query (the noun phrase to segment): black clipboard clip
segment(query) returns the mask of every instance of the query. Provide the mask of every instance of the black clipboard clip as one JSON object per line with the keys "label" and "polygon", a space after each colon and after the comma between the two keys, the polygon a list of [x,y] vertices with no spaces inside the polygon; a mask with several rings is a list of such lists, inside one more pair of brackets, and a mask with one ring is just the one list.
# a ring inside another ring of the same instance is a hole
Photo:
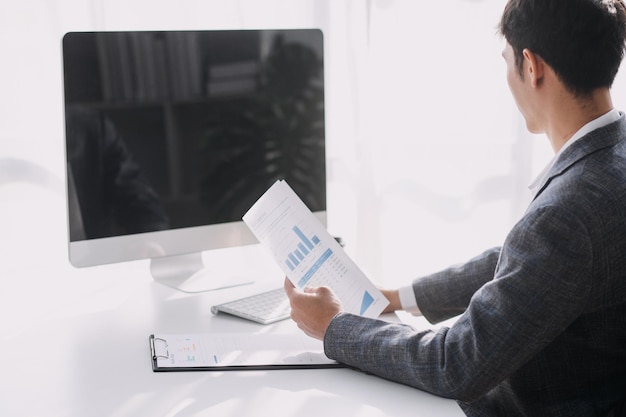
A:
{"label": "black clipboard clip", "polygon": [[151,352],[153,360],[162,359],[169,359],[169,354],[168,345],[166,340],[161,338],[157,338],[152,334],[150,337],[150,342]]}

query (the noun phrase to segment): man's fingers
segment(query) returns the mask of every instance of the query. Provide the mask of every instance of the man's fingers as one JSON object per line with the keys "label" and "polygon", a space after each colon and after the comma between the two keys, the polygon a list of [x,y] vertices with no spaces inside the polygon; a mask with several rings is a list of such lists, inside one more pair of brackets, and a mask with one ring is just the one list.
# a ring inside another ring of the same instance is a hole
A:
{"label": "man's fingers", "polygon": [[296,289],[292,282],[287,278],[285,278],[284,283],[284,289],[285,291],[288,295],[289,296],[293,295],[296,291]]}
{"label": "man's fingers", "polygon": [[289,297],[292,298],[292,297],[307,294],[312,294],[321,293],[320,290],[322,288],[324,293],[331,291],[326,287],[306,287],[301,290],[297,289],[289,279],[285,278],[284,284],[284,288]]}
{"label": "man's fingers", "polygon": [[315,292],[319,293],[321,295],[327,295],[332,293],[332,291],[329,287],[323,286],[319,287],[318,287]]}

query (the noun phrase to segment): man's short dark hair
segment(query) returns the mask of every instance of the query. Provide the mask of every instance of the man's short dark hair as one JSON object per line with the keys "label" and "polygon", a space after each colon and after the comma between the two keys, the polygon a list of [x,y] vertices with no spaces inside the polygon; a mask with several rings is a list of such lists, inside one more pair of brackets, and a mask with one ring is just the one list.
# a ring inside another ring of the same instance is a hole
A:
{"label": "man's short dark hair", "polygon": [[503,13],[498,29],[513,49],[518,70],[522,74],[523,57],[522,52],[526,48],[538,55],[554,70],[569,90],[579,95],[587,95],[597,88],[604,87],[611,88],[623,57],[626,44],[626,7],[622,0],[509,0]]}

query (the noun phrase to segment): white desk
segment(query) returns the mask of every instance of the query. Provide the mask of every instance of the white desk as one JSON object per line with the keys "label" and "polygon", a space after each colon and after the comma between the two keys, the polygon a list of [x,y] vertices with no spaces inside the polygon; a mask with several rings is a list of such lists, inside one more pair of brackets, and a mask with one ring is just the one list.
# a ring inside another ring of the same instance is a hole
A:
{"label": "white desk", "polygon": [[[212,304],[259,290],[262,284],[194,295],[186,295],[153,282],[145,262],[77,270],[69,266],[50,271],[40,267],[9,272],[0,277],[3,285],[0,295],[0,415],[38,417],[136,417],[209,416],[213,417],[350,416],[442,416],[464,416],[457,403],[350,369],[152,373],[147,338],[153,332],[269,332],[279,330],[299,331],[289,319],[267,327],[225,315],[213,316],[209,310]],[[274,286],[282,284],[282,277],[272,277]]]}

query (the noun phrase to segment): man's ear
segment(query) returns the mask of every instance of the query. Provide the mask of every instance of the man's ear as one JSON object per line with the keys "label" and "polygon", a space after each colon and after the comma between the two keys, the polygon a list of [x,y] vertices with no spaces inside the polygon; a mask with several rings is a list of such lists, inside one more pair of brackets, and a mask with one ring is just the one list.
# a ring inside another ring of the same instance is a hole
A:
{"label": "man's ear", "polygon": [[540,85],[542,80],[543,80],[545,68],[545,62],[537,55],[527,48],[522,51],[524,59],[524,70],[530,81],[533,88],[535,88]]}

